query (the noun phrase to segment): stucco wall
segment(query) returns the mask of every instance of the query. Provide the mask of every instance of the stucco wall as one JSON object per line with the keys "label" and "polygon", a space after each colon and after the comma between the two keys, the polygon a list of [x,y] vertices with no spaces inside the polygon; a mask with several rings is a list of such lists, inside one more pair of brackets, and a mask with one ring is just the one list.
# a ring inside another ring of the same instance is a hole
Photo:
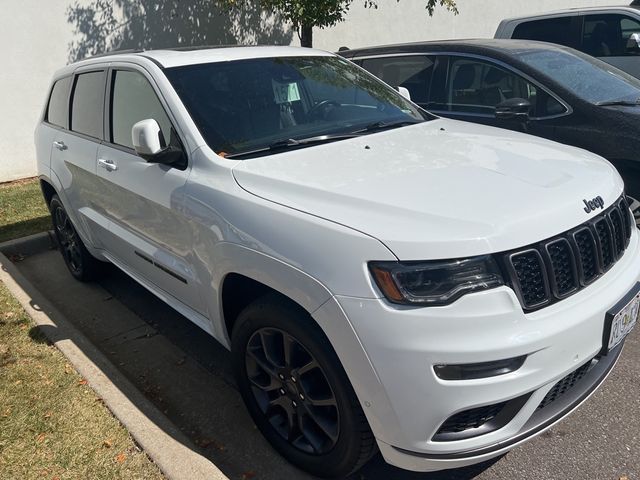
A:
{"label": "stucco wall", "polygon": [[[116,0],[109,2],[90,0],[0,0],[2,23],[0,30],[0,53],[4,61],[0,73],[0,182],[35,175],[33,131],[44,102],[51,76],[56,69],[77,58],[106,49],[140,47],[151,48],[177,45],[253,43],[268,44],[298,44],[297,38],[279,18],[249,10],[231,17],[221,12],[211,11],[211,0]],[[379,10],[363,9],[364,0],[355,0],[346,21],[331,29],[315,31],[315,47],[336,51],[341,46],[357,47],[420,40],[493,36],[499,21],[506,17],[570,7],[628,3],[624,1],[588,0],[458,0],[460,14],[456,16],[440,8],[431,19],[424,9],[424,0],[379,0]],[[100,10],[103,5],[115,5],[115,11]]]}

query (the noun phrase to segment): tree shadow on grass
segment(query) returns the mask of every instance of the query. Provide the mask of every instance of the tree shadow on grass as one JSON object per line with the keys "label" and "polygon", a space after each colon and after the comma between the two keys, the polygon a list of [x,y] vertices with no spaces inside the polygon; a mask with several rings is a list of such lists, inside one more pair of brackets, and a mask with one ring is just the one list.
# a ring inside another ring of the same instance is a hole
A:
{"label": "tree shadow on grass", "polygon": [[111,50],[167,48],[181,46],[255,44],[287,45],[291,43],[293,33],[280,14],[264,11],[252,5],[247,5],[232,11],[218,8],[212,0],[92,0],[89,4],[76,0],[67,10],[67,20],[73,27],[74,39],[69,45],[68,60],[72,62]]}

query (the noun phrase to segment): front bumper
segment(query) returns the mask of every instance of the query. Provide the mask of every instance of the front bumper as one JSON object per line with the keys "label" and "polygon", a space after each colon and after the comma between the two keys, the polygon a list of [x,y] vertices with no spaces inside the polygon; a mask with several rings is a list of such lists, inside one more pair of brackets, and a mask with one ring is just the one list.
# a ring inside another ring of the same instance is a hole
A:
{"label": "front bumper", "polygon": [[[506,287],[469,295],[446,307],[424,308],[399,307],[378,299],[336,298],[373,370],[369,377],[378,381],[365,384],[349,366],[351,355],[340,355],[366,413],[385,459],[390,463],[406,469],[428,471],[460,467],[498,456],[526,439],[538,434],[568,414],[587,398],[604,380],[620,353],[621,347],[603,357],[597,357],[602,348],[605,313],[631,290],[640,279],[640,246],[638,231],[634,231],[627,251],[614,267],[597,281],[571,297],[534,313],[524,314],[514,292]],[[444,421],[460,412],[513,400],[525,398],[506,424],[485,434],[453,441],[433,441]],[[499,376],[469,380],[442,380],[434,372],[433,365],[480,363],[516,357],[526,355],[524,363],[518,370]],[[537,408],[557,382],[595,359],[594,363],[575,385],[556,401],[542,409]]]}

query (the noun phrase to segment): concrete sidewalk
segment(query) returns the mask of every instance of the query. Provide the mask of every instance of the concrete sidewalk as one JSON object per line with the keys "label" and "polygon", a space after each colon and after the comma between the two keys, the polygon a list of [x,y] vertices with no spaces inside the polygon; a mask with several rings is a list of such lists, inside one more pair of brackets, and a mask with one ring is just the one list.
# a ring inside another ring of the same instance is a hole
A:
{"label": "concrete sidewalk", "polygon": [[[20,299],[35,317],[47,312],[56,324],[43,322],[40,327],[69,357],[68,345],[73,344],[85,361],[98,366],[97,376],[105,385],[98,389],[92,377],[81,371],[101,396],[111,388],[119,392],[131,406],[119,415],[117,409],[110,407],[169,478],[292,479],[310,478],[284,461],[263,439],[252,423],[233,384],[228,353],[210,337],[116,269],[110,269],[99,284],[81,284],[69,275],[59,254],[33,242],[8,251],[17,262],[4,265],[0,279],[11,282],[8,272],[26,293]],[[510,478],[543,479],[618,479],[623,475],[640,480],[640,335],[637,328],[628,340],[620,362],[602,389],[569,418],[545,434],[515,450],[499,461],[459,470],[422,474],[401,471],[387,465],[378,457],[353,478],[360,479],[428,480],[467,479],[493,480]],[[140,435],[153,438],[141,442],[134,431],[142,428]],[[128,423],[127,416],[137,414],[138,421]],[[163,442],[170,447],[166,450],[160,447]]]}

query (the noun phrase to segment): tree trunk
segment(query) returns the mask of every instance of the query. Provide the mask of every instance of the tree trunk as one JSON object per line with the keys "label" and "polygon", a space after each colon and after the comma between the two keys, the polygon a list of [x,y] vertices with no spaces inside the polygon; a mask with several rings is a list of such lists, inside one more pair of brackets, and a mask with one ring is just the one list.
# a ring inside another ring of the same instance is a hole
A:
{"label": "tree trunk", "polygon": [[300,28],[300,36],[301,46],[311,48],[313,43],[313,29],[312,25],[303,24]]}

